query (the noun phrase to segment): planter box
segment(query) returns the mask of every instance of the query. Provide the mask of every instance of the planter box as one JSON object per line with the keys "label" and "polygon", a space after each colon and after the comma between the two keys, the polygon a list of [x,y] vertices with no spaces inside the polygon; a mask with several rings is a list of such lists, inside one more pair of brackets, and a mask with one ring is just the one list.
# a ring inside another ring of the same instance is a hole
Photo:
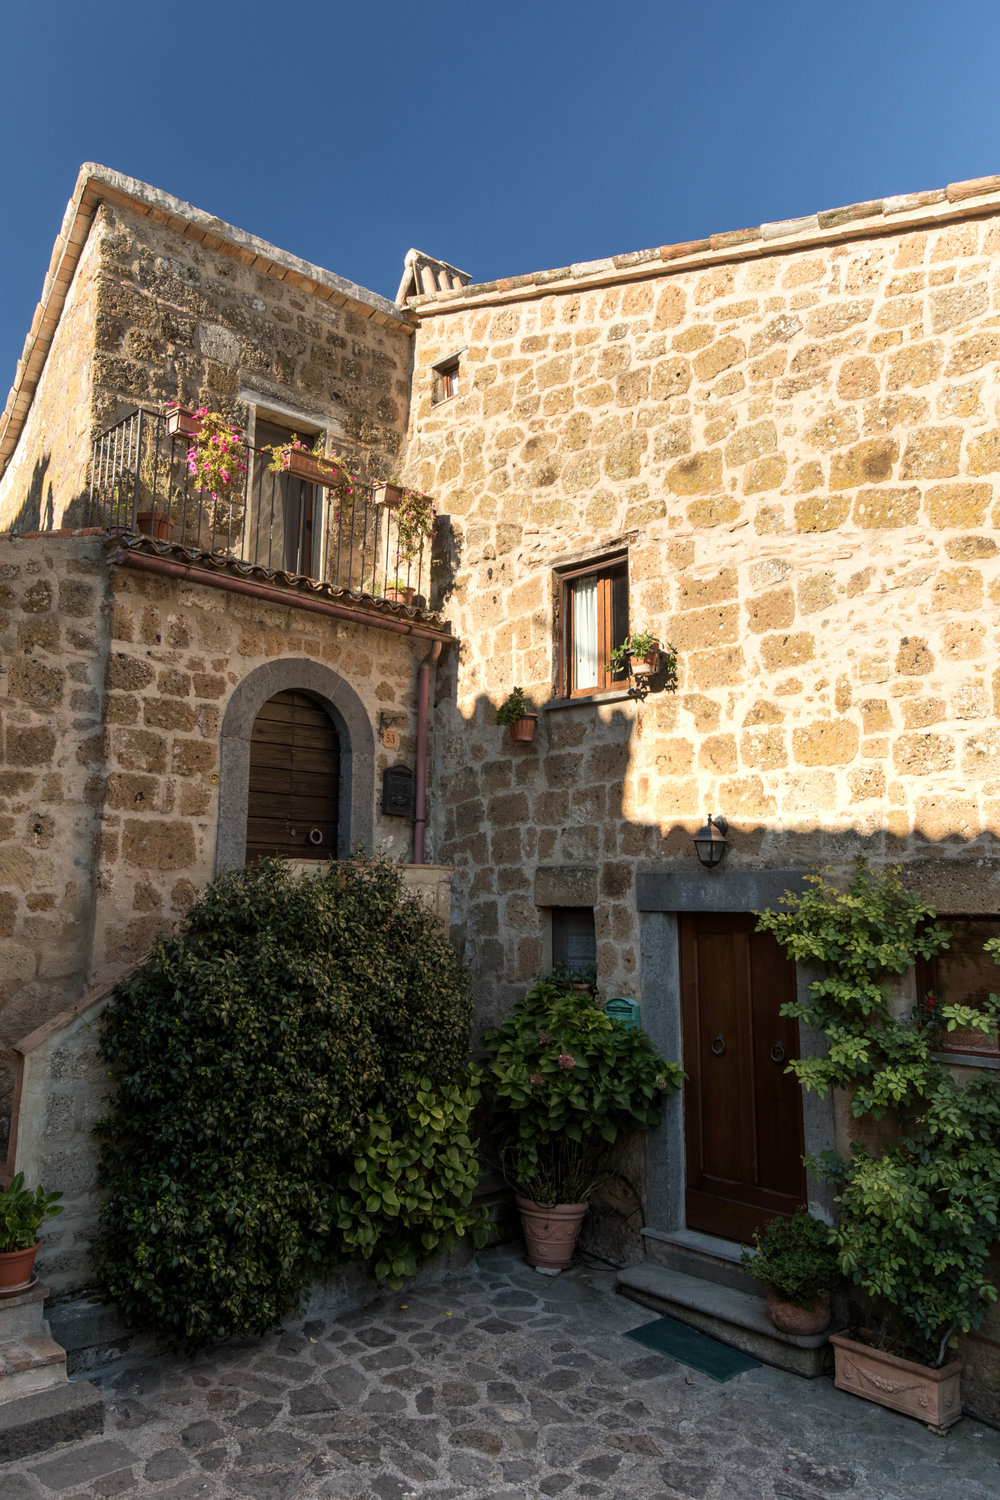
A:
{"label": "planter box", "polygon": [[960,1381],[962,1362],[956,1359],[938,1370],[905,1360],[836,1332],[829,1337],[835,1351],[835,1385],[839,1388],[921,1421],[933,1428],[945,1430],[961,1418]]}
{"label": "planter box", "polygon": [[167,411],[166,418],[168,435],[182,434],[189,436],[196,436],[200,430],[201,424],[190,409],[182,407],[175,407]]}
{"label": "planter box", "polygon": [[339,486],[347,477],[340,468],[304,450],[292,449],[288,451],[288,467],[283,471],[294,477],[309,482],[334,488]]}
{"label": "planter box", "polygon": [[386,508],[391,509],[398,507],[403,493],[402,487],[394,484],[384,483],[375,486],[373,490],[373,502]]}

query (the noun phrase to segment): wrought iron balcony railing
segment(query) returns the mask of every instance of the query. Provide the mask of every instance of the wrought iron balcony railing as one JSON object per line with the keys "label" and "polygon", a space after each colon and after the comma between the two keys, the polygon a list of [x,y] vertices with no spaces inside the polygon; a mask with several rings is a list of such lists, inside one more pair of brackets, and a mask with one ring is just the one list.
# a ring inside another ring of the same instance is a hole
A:
{"label": "wrought iron balcony railing", "polygon": [[187,465],[192,436],[182,431],[172,431],[165,415],[138,408],[94,441],[87,524],[114,533],[146,535],[187,552],[232,560],[273,573],[319,581],[361,595],[407,603],[429,591],[429,547],[424,544],[412,555],[403,540],[395,504],[383,497],[385,487],[358,486],[346,501],[323,484],[269,469],[269,455],[243,443],[239,451],[246,470],[236,492],[223,499],[199,488]]}

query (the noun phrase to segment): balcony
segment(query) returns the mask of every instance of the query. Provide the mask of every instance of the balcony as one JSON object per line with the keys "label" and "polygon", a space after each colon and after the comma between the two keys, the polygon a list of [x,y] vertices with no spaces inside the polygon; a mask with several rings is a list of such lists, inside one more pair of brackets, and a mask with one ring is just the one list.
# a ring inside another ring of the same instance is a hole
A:
{"label": "balcony", "polygon": [[[271,454],[241,442],[234,458],[234,468],[243,467],[242,479],[218,497],[200,487],[189,471],[188,456],[197,427],[192,418],[137,408],[94,441],[86,525],[120,536],[128,546],[182,557],[188,563],[256,578],[264,583],[303,585],[410,608],[425,608],[430,586],[430,545],[401,526],[399,503],[404,492],[392,486],[355,485],[350,497],[336,491],[326,476],[304,478],[291,470],[271,472]],[[296,467],[309,468],[308,455],[295,453]]]}

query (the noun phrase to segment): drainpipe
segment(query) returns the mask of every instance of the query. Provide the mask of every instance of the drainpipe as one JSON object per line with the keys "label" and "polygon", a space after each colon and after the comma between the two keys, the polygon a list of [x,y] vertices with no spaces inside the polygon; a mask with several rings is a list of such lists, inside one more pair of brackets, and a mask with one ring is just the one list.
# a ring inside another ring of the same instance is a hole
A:
{"label": "drainpipe", "polygon": [[436,639],[419,668],[417,688],[417,757],[415,799],[414,842],[413,861],[415,865],[425,864],[427,765],[428,729],[431,670],[440,656],[443,642]]}

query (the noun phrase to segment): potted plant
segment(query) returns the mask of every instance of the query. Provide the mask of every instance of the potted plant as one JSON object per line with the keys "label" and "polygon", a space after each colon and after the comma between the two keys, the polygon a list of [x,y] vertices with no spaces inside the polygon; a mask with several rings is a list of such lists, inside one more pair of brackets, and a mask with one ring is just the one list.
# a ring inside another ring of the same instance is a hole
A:
{"label": "potted plant", "polygon": [[538,715],[528,707],[524,691],[522,687],[514,687],[509,695],[496,710],[496,723],[501,726],[510,726],[512,741],[529,742],[533,739],[537,723]]}
{"label": "potted plant", "polygon": [[167,434],[171,436],[177,435],[196,436],[200,429],[200,419],[194,410],[187,407],[178,399],[168,403],[166,410],[166,426]]}
{"label": "potted plant", "polygon": [[289,443],[266,445],[261,451],[271,455],[268,465],[269,471],[276,474],[286,473],[307,482],[322,485],[339,496],[343,508],[349,508],[360,488],[360,482],[349,470],[346,461],[337,454],[325,455],[322,437],[317,438],[311,448],[293,433]]}
{"label": "potted plant", "polygon": [[527,1263],[546,1270],[567,1269],[591,1195],[607,1173],[613,1149],[622,1133],[656,1126],[663,1097],[679,1087],[684,1076],[678,1064],[663,1061],[644,1032],[620,1026],[563,979],[552,976],[539,980],[515,1006],[511,1016],[484,1038],[490,1057],[487,1076],[492,1079],[491,1120],[501,1172],[515,1191],[524,1229]]}
{"label": "potted plant", "polygon": [[[959,1334],[979,1328],[997,1295],[989,1263],[1000,1220],[1000,1089],[995,1071],[984,1070],[967,1082],[933,1056],[941,1028],[996,1031],[1000,1001],[994,994],[976,1008],[936,999],[903,1016],[896,1001],[900,977],[948,947],[950,934],[936,922],[930,905],[903,887],[898,867],[873,872],[860,861],[846,891],[813,874],[803,894],[785,893],[784,910],[759,913],[758,930],[771,931],[793,958],[824,966],[822,975],[784,1013],[827,1033],[829,1049],[790,1064],[804,1086],[822,1096],[830,1087],[843,1090],[854,1117],[882,1121],[879,1147],[854,1140],[848,1161],[826,1151],[811,1167],[837,1185],[838,1224],[835,1233],[841,1272],[854,1283],[851,1331],[833,1335],[837,1386],[945,1430],[961,1416],[960,1361],[953,1357]],[[992,940],[983,946],[997,959],[1000,942]]]}
{"label": "potted plant", "polygon": [[[627,671],[632,677],[652,676],[659,670],[661,647],[658,637],[647,628],[646,632],[631,632],[621,644],[611,652],[609,668],[615,676]],[[676,654],[669,644],[662,652],[672,660],[676,662]]]}
{"label": "potted plant", "polygon": [[745,1271],[768,1285],[767,1311],[772,1324],[783,1333],[806,1336],[821,1333],[830,1324],[830,1296],[842,1280],[834,1234],[828,1225],[816,1218],[803,1206],[790,1218],[776,1217],[763,1229],[754,1233],[754,1249],[744,1249],[741,1259]]}
{"label": "potted plant", "polygon": [[24,1186],[24,1173],[18,1172],[0,1196],[0,1296],[6,1296],[26,1289],[32,1283],[35,1258],[41,1243],[38,1232],[42,1222],[64,1211],[58,1201],[63,1195],[59,1192],[46,1193],[40,1185],[32,1191]]}
{"label": "potted plant", "polygon": [[404,573],[398,572],[392,582],[386,586],[385,598],[409,606],[413,604],[416,592],[415,586],[408,584]]}

